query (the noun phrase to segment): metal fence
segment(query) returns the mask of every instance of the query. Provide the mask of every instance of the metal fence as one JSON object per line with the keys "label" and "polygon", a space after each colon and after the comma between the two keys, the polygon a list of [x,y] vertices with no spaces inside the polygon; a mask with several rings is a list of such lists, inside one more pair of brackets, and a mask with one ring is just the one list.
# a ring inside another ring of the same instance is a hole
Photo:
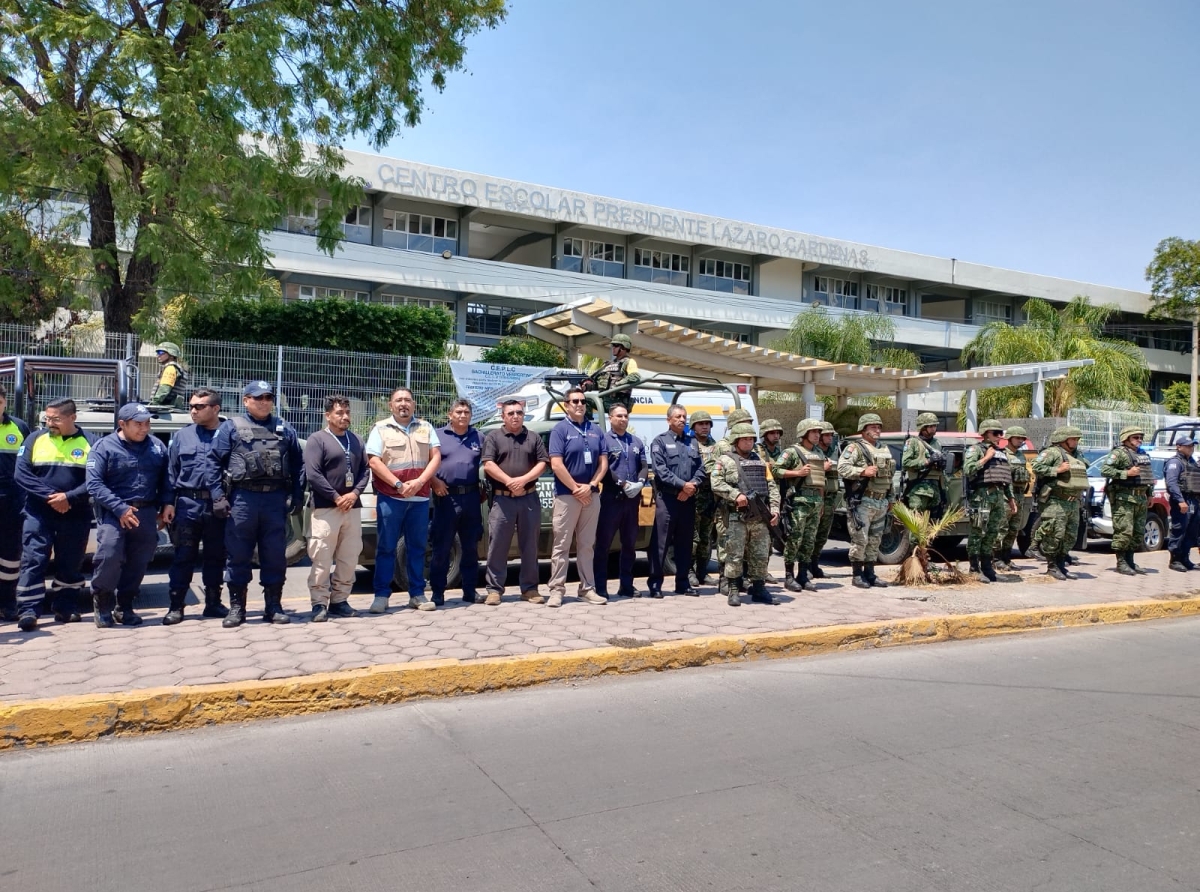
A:
{"label": "metal fence", "polygon": [[1069,409],[1068,414],[1068,423],[1080,428],[1084,434],[1082,442],[1086,448],[1101,447],[1107,448],[1117,444],[1120,431],[1126,427],[1134,426],[1144,430],[1148,447],[1154,431],[1162,427],[1191,420],[1186,417],[1159,412],[1134,412],[1114,410],[1084,409]]}

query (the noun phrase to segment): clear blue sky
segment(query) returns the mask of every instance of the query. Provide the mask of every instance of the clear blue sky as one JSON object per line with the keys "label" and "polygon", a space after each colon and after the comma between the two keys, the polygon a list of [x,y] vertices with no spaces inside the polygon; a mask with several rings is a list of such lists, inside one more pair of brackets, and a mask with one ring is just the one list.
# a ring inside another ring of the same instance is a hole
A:
{"label": "clear blue sky", "polygon": [[788,2],[692,0],[513,0],[507,22],[470,40],[464,72],[452,76],[444,94],[431,93],[424,121],[382,150],[396,157],[877,245],[1141,290],[1153,248],[1163,236],[1200,237],[1200,3],[1195,0],[1006,0],[996,3],[955,0]]}

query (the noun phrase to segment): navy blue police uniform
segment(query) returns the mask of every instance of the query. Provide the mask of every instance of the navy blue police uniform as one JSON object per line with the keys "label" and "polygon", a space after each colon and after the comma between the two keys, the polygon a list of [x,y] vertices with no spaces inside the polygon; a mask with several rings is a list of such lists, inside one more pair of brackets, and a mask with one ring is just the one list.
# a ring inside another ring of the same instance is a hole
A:
{"label": "navy blue police uniform", "polygon": [[222,578],[226,560],[225,536],[227,520],[214,515],[211,491],[208,487],[209,456],[217,431],[192,424],[183,428],[172,437],[168,448],[167,501],[175,506],[174,531],[174,557],[169,573],[170,609],[165,624],[181,621],[185,601],[193,579],[196,562],[202,551],[203,564],[201,573],[205,597],[204,617],[224,618],[229,613],[221,602]]}
{"label": "navy blue police uniform", "polygon": [[24,421],[10,417],[7,411],[0,416],[0,621],[14,621],[18,618],[16,593],[21,557],[24,498],[22,491],[14,479],[14,475],[18,452],[30,433]]}
{"label": "navy blue police uniform", "polygon": [[[256,546],[258,550],[259,579],[264,591],[264,621],[280,624],[291,622],[281,605],[286,569],[288,511],[303,507],[303,460],[295,429],[273,412],[260,421],[248,413],[225,420],[218,429],[209,454],[208,486],[218,515],[228,511],[225,539],[227,553],[225,579],[230,591],[230,610],[222,625],[234,627],[244,622],[247,590],[252,577],[251,562]],[[244,396],[274,395],[267,381],[252,382],[242,391]]]}
{"label": "navy blue police uniform", "polygon": [[436,431],[442,458],[435,476],[447,486],[448,494],[444,496],[433,495],[430,540],[433,544],[430,567],[430,584],[433,603],[443,605],[449,570],[449,559],[454,537],[458,536],[461,548],[460,569],[463,601],[475,604],[477,597],[478,565],[478,548],[482,533],[482,521],[480,475],[482,436],[472,426],[461,436],[455,433],[451,425]]}
{"label": "navy blue police uniform", "polygon": [[[1169,531],[1167,547],[1171,557],[1171,569],[1192,570],[1195,566],[1190,559],[1190,550],[1200,539],[1200,470],[1193,459],[1178,453],[1168,458],[1164,465],[1164,480],[1169,502]],[[1177,445],[1195,445],[1190,437],[1176,441]],[[1179,509],[1181,504],[1188,506],[1186,512]]]}
{"label": "navy blue police uniform", "polygon": [[687,483],[694,483],[698,490],[705,476],[699,445],[693,435],[685,433],[678,438],[669,430],[655,437],[651,445],[651,466],[655,475],[656,513],[649,553],[648,586],[652,597],[660,598],[667,548],[673,549],[675,566],[675,593],[693,593],[688,581],[691,559],[691,545],[694,533],[696,496],[681,501],[678,497]]}
{"label": "navy blue police uniform", "polygon": [[626,493],[625,485],[645,479],[647,466],[646,450],[643,442],[637,437],[627,432],[621,437],[609,430],[604,436],[603,447],[608,457],[608,469],[602,483],[593,568],[596,592],[607,598],[609,551],[615,535],[619,535],[620,543],[618,597],[632,597],[636,595],[633,579],[641,490],[631,495]]}
{"label": "navy blue police uniform", "polygon": [[[20,629],[34,631],[50,584],[55,619],[60,622],[79,621],[78,602],[84,588],[82,566],[93,518],[85,478],[86,461],[96,437],[78,427],[72,435],[60,436],[43,428],[31,434],[18,451],[13,480],[24,492],[24,520],[22,534],[22,552],[16,597]],[[66,495],[68,509],[61,513],[47,503],[57,492]],[[52,554],[54,558],[54,578],[47,578]]]}
{"label": "navy blue police uniform", "polygon": [[[100,628],[110,627],[116,622],[129,626],[139,626],[143,621],[134,611],[134,604],[147,568],[154,555],[158,539],[158,513],[166,501],[167,448],[152,432],[141,443],[126,439],[119,431],[102,437],[92,448],[86,462],[86,485],[93,502],[97,523],[97,543],[93,563],[92,585],[95,624]],[[152,415],[146,407],[138,404],[126,404],[118,413],[118,421],[148,422]],[[137,526],[123,527],[119,519],[132,509],[137,520]]]}

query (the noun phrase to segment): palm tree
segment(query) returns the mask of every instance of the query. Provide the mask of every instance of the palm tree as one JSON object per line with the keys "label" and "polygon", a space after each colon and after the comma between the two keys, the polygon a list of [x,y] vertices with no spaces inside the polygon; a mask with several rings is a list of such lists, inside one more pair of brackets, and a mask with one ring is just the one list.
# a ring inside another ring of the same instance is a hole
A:
{"label": "palm tree", "polygon": [[[1116,402],[1139,408],[1150,402],[1146,389],[1150,374],[1144,355],[1134,343],[1104,336],[1104,324],[1120,309],[1111,305],[1093,306],[1086,296],[1077,295],[1064,307],[1056,308],[1042,299],[1030,299],[1024,306],[1026,322],[1018,327],[1005,322],[989,322],[964,348],[960,356],[964,369],[980,365],[1002,365],[1093,358],[1093,365],[1072,369],[1065,378],[1045,382],[1045,415],[1064,418],[1069,408],[1106,406]],[[1027,417],[1032,414],[1032,385],[979,390],[977,408],[980,417]],[[966,394],[960,407],[960,420],[965,414]]]}
{"label": "palm tree", "polygon": [[902,585],[912,585],[927,584],[933,581],[930,571],[931,555],[935,555],[942,560],[950,576],[947,581],[956,582],[961,581],[962,574],[954,565],[932,549],[933,541],[946,533],[964,517],[963,509],[957,505],[946,511],[938,521],[932,521],[928,512],[911,509],[899,501],[893,507],[893,515],[907,530],[913,546],[912,551],[901,564],[895,577],[895,583]]}

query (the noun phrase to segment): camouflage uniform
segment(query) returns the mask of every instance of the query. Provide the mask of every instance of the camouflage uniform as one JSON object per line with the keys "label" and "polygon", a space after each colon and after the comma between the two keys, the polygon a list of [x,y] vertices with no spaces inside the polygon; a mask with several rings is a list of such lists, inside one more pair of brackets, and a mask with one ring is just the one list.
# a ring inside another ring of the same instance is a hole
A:
{"label": "camouflage uniform", "polygon": [[[911,509],[931,513],[945,506],[946,501],[942,486],[944,459],[941,449],[934,443],[932,437],[928,440],[921,436],[907,438],[902,454],[901,465],[907,483],[921,478],[919,482],[906,487],[902,502]],[[937,417],[931,413],[921,413],[917,419],[918,430],[937,424]]]}
{"label": "camouflage uniform", "polygon": [[1012,437],[1027,437],[1024,428],[1015,426],[1005,430],[1005,436],[1009,441],[1006,447],[1005,456],[1009,462],[1012,475],[1012,489],[1019,508],[1017,513],[1010,516],[1008,523],[996,552],[995,562],[1001,569],[1012,570],[1011,555],[1018,536],[1028,522],[1032,506],[1031,500],[1027,498],[1028,486],[1031,476],[1029,465],[1023,448],[1013,448]]}
{"label": "camouflage uniform", "polygon": [[824,574],[819,565],[819,558],[829,537],[832,523],[841,496],[837,467],[841,452],[837,443],[836,432],[830,422],[822,422],[822,440],[825,434],[834,434],[828,449],[818,444],[818,449],[825,457],[829,464],[826,470],[826,483],[821,518],[817,528],[809,570],[810,575],[815,578],[824,578]]}
{"label": "camouflage uniform", "polygon": [[[1042,451],[1033,462],[1033,471],[1038,479],[1038,497],[1041,508],[1041,520],[1034,537],[1036,546],[1047,559],[1047,574],[1056,579],[1063,580],[1070,578],[1066,570],[1066,555],[1077,539],[1079,524],[1079,500],[1088,488],[1087,464],[1078,454],[1078,448],[1070,452],[1065,445],[1065,440],[1083,436],[1079,428],[1063,427],[1055,430],[1050,439],[1051,445]],[[1069,461],[1071,468],[1061,474],[1057,469],[1062,461]]]}
{"label": "camouflage uniform", "polygon": [[[632,388],[643,379],[636,362],[627,354],[622,360],[612,358],[601,366],[601,368],[584,382],[584,389],[603,392],[612,388],[622,388],[606,395],[602,399],[603,407],[606,415],[614,405],[619,404],[630,410],[632,402]],[[627,351],[631,349],[631,339],[625,335],[616,335],[611,340],[611,345],[624,347]]]}
{"label": "camouflage uniform", "polygon": [[[696,508],[696,516],[693,540],[693,553],[692,572],[697,578],[693,585],[705,584],[712,549],[713,525],[716,501],[712,493],[709,476],[711,473],[713,460],[710,456],[717,442],[711,435],[704,441],[696,434],[696,442],[700,449],[703,465],[705,469],[705,478],[695,496]],[[693,426],[700,421],[712,421],[708,412],[698,411],[690,415],[689,424]]]}
{"label": "camouflage uniform", "polygon": [[[710,478],[717,459],[733,451],[733,447],[728,438],[728,432],[737,424],[749,422],[751,415],[746,409],[733,409],[728,415],[726,435],[715,443],[710,452],[704,467]],[[713,526],[715,533],[718,565],[723,568],[725,561],[725,543],[728,527],[728,506],[723,500],[715,498],[715,509],[713,519]],[[723,572],[719,573],[720,578],[719,589],[722,594],[728,594],[728,584]]]}
{"label": "camouflage uniform", "polygon": [[[885,446],[873,446],[863,438],[846,444],[838,462],[838,474],[846,483],[848,492],[852,486],[859,487],[866,481],[860,504],[850,517],[850,497],[847,497],[848,523],[851,538],[850,557],[854,574],[853,586],[863,588],[887,586],[874,575],[874,565],[882,536],[890,522],[891,495],[895,461]],[[859,421],[859,432],[869,424],[881,425],[881,419],[873,412],[862,416]],[[869,465],[877,468],[876,476],[864,479],[863,472]]]}
{"label": "camouflage uniform", "polygon": [[[752,583],[750,591],[753,601],[774,604],[776,600],[764,589],[772,538],[766,524],[750,518],[735,507],[737,497],[744,492],[739,481],[739,470],[752,488],[759,479],[772,513],[778,515],[780,508],[779,488],[759,455],[753,449],[744,458],[735,450],[717,458],[711,477],[711,484],[714,495],[725,503],[728,514],[728,527],[726,537],[726,559],[723,566],[723,575],[729,585],[729,605],[740,605],[738,594],[743,573]],[[748,423],[733,426],[730,437],[753,436],[753,429]]]}
{"label": "camouflage uniform", "polygon": [[[1011,468],[1007,457],[999,447],[984,441],[968,447],[963,460],[963,475],[969,482],[969,504],[971,515],[967,549],[972,571],[977,571],[981,582],[995,582],[997,578],[992,561],[998,542],[1008,522],[1010,503],[1014,501]],[[996,421],[986,420],[980,426],[980,431],[985,434],[993,431],[1001,435],[1003,429]],[[990,448],[994,456],[985,463],[985,456]]]}
{"label": "camouflage uniform", "polygon": [[783,496],[790,508],[791,528],[785,545],[784,554],[786,575],[785,586],[789,591],[815,590],[815,585],[809,581],[808,575],[824,502],[825,480],[824,473],[825,455],[817,448],[810,448],[804,437],[810,433],[821,429],[821,422],[815,419],[804,419],[796,427],[797,443],[784,450],[776,465],[781,480],[784,472],[808,467],[807,476],[786,478],[789,485]]}
{"label": "camouflage uniform", "polygon": [[[1141,547],[1144,541],[1146,519],[1149,497],[1154,481],[1149,455],[1128,441],[1132,437],[1143,434],[1142,430],[1128,426],[1119,433],[1120,445],[1115,447],[1106,458],[1100,472],[1107,480],[1105,492],[1111,504],[1113,527],[1112,549],[1116,555],[1116,570],[1123,575],[1134,575],[1147,572],[1136,566],[1133,556]],[[1128,473],[1135,466],[1140,472],[1132,476]]]}

